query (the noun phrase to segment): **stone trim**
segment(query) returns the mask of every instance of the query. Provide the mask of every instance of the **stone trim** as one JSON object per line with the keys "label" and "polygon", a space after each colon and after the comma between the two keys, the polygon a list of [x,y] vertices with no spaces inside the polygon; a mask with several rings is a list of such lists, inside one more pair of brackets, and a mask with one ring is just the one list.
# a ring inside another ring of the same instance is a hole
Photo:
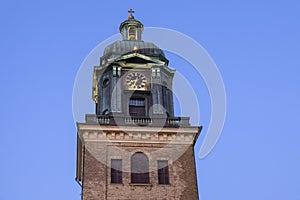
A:
{"label": "stone trim", "polygon": [[147,127],[146,131],[144,126],[115,126],[105,125],[91,124],[81,123],[77,123],[77,130],[80,131],[114,131],[133,132],[138,132],[157,133],[159,132],[164,133],[183,133],[187,134],[192,133],[199,133],[202,128],[201,126],[181,127],[177,128],[169,127]]}
{"label": "stone trim", "polygon": [[121,132],[113,132],[93,131],[79,131],[79,137],[85,142],[111,142],[118,143],[116,142],[126,143],[170,143],[170,142],[178,144],[192,144],[194,140],[195,136],[195,134],[173,133],[155,133],[155,134],[139,132],[131,132],[127,133]]}

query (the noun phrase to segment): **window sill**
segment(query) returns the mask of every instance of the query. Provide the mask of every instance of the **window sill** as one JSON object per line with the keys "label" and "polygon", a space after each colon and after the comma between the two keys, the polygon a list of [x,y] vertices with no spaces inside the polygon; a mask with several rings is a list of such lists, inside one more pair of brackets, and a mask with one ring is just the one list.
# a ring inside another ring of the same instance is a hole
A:
{"label": "window sill", "polygon": [[170,182],[169,184],[158,184],[158,186],[168,186],[166,187],[171,186]]}
{"label": "window sill", "polygon": [[150,186],[151,188],[152,184],[148,183],[129,183],[130,186],[142,186],[146,187]]}
{"label": "window sill", "polygon": [[114,185],[118,186],[119,185],[124,186],[124,184],[122,183],[110,183],[110,185]]}

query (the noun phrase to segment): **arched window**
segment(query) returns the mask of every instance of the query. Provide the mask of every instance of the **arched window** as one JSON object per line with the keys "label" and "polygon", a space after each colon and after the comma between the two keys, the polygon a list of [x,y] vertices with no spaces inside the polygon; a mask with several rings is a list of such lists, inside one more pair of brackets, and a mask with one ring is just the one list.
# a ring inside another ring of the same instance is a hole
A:
{"label": "arched window", "polygon": [[128,32],[128,36],[129,40],[136,40],[136,38],[137,32],[136,34],[137,30],[136,32],[136,27],[132,26],[130,26]]}
{"label": "arched window", "polygon": [[149,183],[149,163],[148,158],[144,153],[138,152],[134,154],[133,154],[131,158],[131,183],[140,183],[145,184]]}

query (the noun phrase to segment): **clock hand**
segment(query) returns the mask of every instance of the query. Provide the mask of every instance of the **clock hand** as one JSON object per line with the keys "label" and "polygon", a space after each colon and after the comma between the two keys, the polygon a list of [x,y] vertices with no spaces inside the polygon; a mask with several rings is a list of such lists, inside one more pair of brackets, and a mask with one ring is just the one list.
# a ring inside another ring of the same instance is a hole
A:
{"label": "clock hand", "polygon": [[135,77],[134,84],[136,85],[138,81],[138,77]]}

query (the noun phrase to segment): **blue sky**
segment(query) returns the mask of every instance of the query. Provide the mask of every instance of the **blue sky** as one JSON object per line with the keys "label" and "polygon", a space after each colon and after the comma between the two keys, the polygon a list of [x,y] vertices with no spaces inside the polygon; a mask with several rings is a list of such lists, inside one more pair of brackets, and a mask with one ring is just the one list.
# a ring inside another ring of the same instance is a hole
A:
{"label": "blue sky", "polygon": [[[1,168],[0,199],[11,200],[27,199],[26,200],[80,199],[80,188],[74,180],[75,172],[76,131],[72,114],[72,91],[77,72],[84,59],[92,49],[105,39],[118,32],[119,24],[128,17],[128,8],[136,10],[135,16],[147,26],[173,29],[192,37],[205,48],[218,66],[226,88],[227,100],[227,116],[221,138],[209,156],[201,160],[197,159],[198,186],[202,200],[230,199],[235,200],[299,200],[300,176],[300,137],[298,128],[300,108],[300,62],[299,58],[300,52],[300,2],[295,0],[261,1],[195,1],[187,0],[182,2],[170,1],[118,1],[114,0],[108,1],[56,1],[13,1],[1,2],[0,10],[1,40],[0,56],[1,55],[0,79],[1,95]],[[196,153],[203,140],[209,121],[209,102],[204,88],[201,109],[201,123],[205,128],[196,146]],[[176,68],[176,63],[169,63]],[[190,73],[188,66],[186,73]]]}

